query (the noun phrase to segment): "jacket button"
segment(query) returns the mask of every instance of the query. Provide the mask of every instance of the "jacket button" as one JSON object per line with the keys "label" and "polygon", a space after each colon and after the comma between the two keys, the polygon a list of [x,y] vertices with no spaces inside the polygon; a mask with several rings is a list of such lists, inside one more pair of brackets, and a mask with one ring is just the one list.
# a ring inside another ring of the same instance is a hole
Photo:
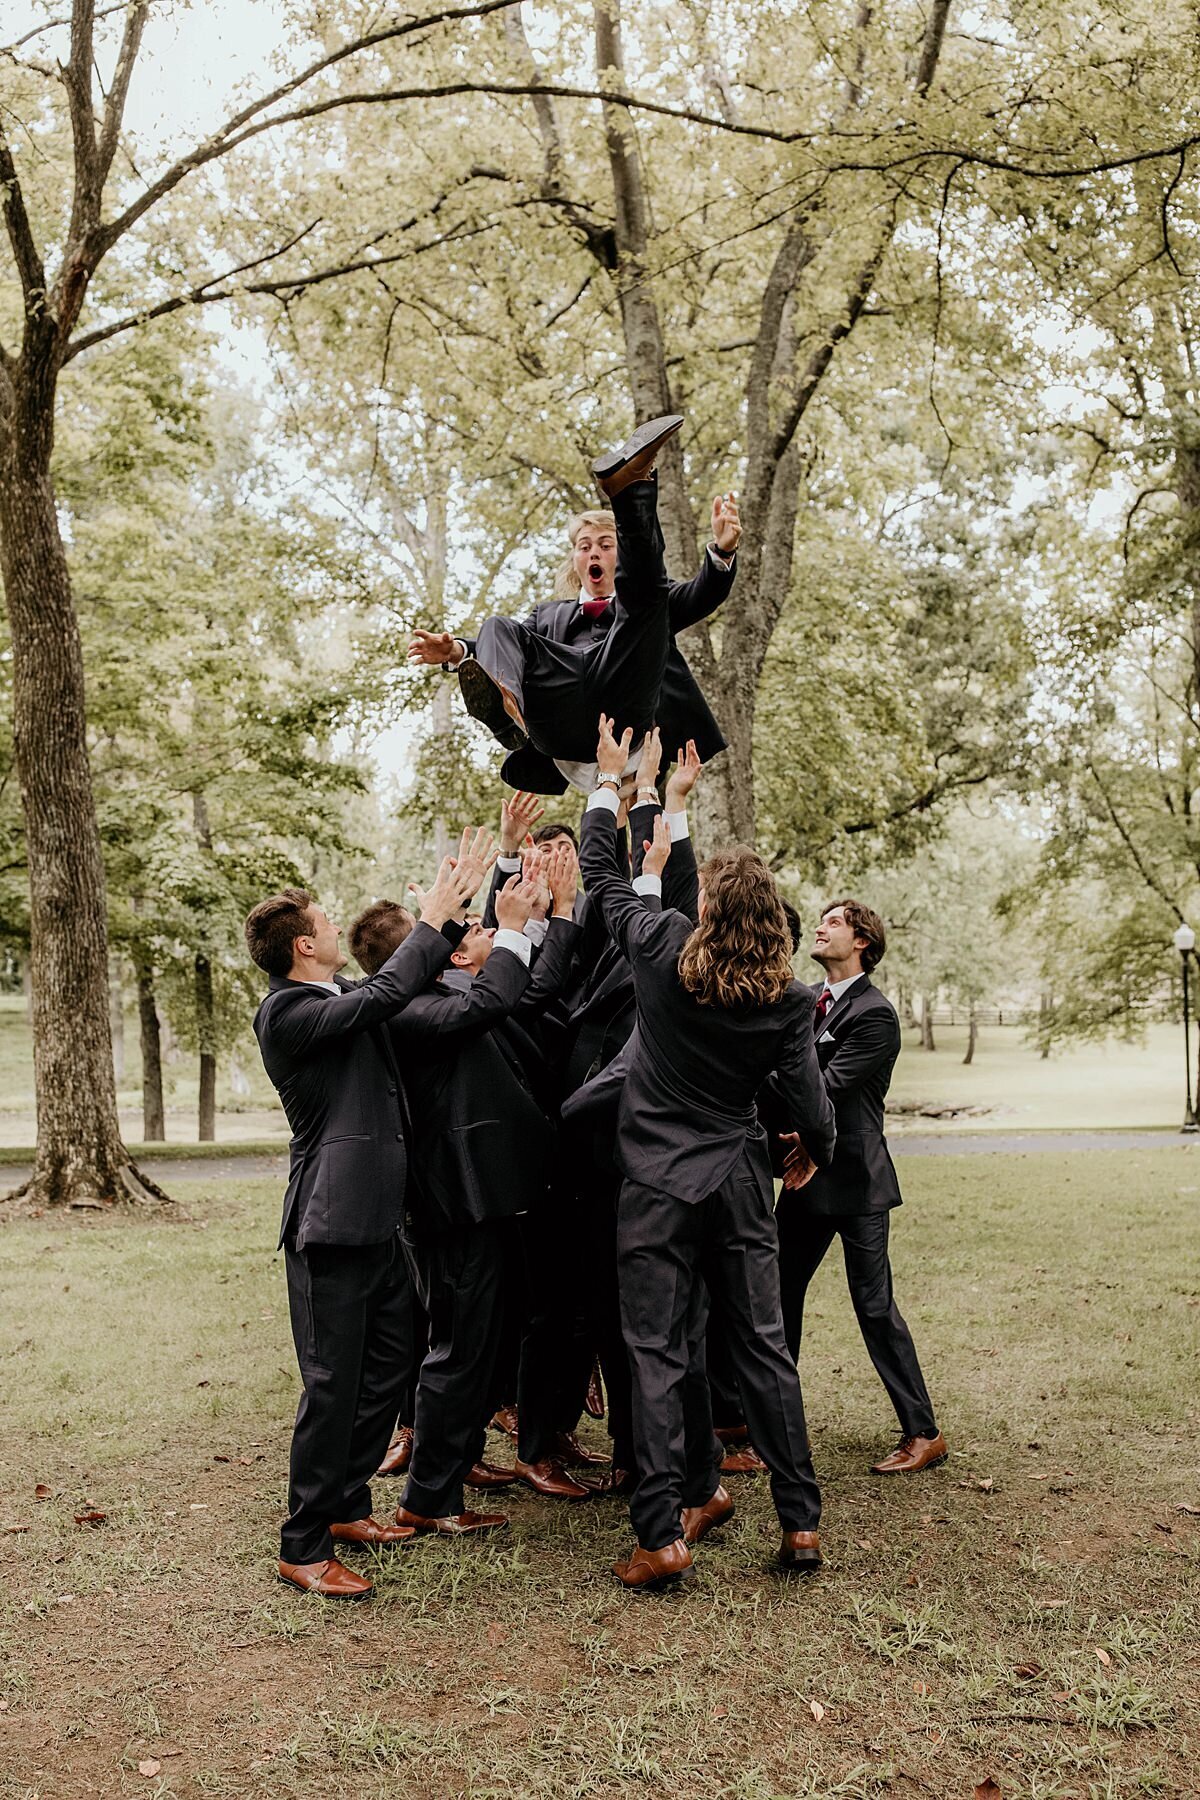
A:
{"label": "jacket button", "polygon": [[397,1141],[403,1142],[404,1134],[401,1132],[397,1132],[396,1137]]}
{"label": "jacket button", "polygon": [[389,1086],[387,1091],[390,1096],[395,1096],[398,1090],[393,1086]]}

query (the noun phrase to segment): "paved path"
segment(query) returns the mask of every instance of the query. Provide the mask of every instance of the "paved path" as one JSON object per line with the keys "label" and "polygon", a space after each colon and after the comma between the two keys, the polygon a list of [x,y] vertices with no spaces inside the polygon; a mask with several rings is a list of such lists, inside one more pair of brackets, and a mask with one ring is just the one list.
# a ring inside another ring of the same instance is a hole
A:
{"label": "paved path", "polygon": [[[962,1155],[993,1153],[1026,1153],[1200,1148],[1200,1138],[1171,1131],[1134,1131],[990,1132],[892,1135],[888,1144],[895,1156]],[[203,1181],[211,1185],[257,1177],[287,1178],[288,1158],[285,1149],[274,1155],[259,1153],[241,1156],[232,1148],[228,1156],[199,1159],[180,1157],[146,1159],[145,1170],[163,1186],[182,1180]],[[29,1167],[0,1165],[0,1196],[29,1177]]]}

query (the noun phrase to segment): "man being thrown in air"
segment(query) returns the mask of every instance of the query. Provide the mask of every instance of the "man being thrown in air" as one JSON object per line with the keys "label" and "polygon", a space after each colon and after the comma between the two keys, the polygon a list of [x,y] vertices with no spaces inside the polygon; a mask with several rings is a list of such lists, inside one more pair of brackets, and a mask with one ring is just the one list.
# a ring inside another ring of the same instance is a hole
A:
{"label": "man being thrown in air", "polygon": [[595,718],[602,709],[634,725],[630,772],[636,769],[643,735],[656,722],[668,744],[695,740],[703,762],[725,747],[719,728],[674,639],[678,632],[713,613],[731,591],[741,527],[735,495],[718,495],[712,505],[712,538],[697,576],[684,583],[666,577],[654,466],[658,450],[684,423],[680,415],[667,415],[639,426],[621,449],[593,463],[595,482],[613,510],[582,513],[571,524],[572,555],[560,575],[560,589],[579,596],[541,603],[523,620],[497,616],[487,619],[474,640],[418,630],[409,645],[410,662],[439,665],[457,676],[468,711],[488,727],[509,753],[501,772],[511,787],[539,793],[562,793],[571,785],[590,794],[595,778]]}

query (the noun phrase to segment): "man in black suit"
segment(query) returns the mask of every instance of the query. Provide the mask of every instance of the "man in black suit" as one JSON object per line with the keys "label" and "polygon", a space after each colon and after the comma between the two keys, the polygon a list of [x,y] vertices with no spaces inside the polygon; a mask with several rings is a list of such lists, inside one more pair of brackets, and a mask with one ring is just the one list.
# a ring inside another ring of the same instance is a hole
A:
{"label": "man in black suit", "polygon": [[[398,1055],[411,1070],[415,1183],[403,1235],[419,1297],[429,1317],[429,1348],[418,1377],[412,1461],[397,1523],[451,1537],[505,1525],[505,1516],[464,1511],[463,1488],[468,1472],[474,1485],[500,1486],[531,1473],[519,1464],[510,1475],[481,1465],[501,1323],[513,1221],[538,1204],[548,1178],[553,1131],[545,1111],[540,1051],[532,1036],[538,1012],[553,999],[568,970],[578,934],[570,912],[575,890],[573,859],[560,854],[548,869],[554,912],[530,976],[531,942],[524,934],[537,886],[514,874],[495,900],[499,926],[494,933],[475,923],[452,959],[464,985],[435,981],[388,1033]],[[376,954],[387,950],[386,919],[373,936]],[[587,1490],[574,1483],[568,1497],[587,1498]],[[403,909],[396,907],[395,932],[403,931]]]}
{"label": "man in black suit", "polygon": [[898,1447],[871,1468],[878,1474],[914,1473],[943,1462],[949,1452],[936,1422],[909,1328],[895,1303],[888,1247],[890,1210],[902,1201],[884,1133],[885,1099],[902,1040],[896,1011],[869,979],[886,948],[885,927],[878,915],[858,901],[847,899],[826,906],[815,934],[812,958],[825,968],[825,981],[815,984],[818,1058],[837,1119],[837,1147],[831,1167],[818,1171],[801,1191],[789,1191],[789,1180],[798,1160],[790,1154],[777,1212],[784,1321],[791,1355],[799,1356],[806,1289],[835,1237],[841,1237],[849,1290],[867,1350],[895,1408],[902,1432]]}
{"label": "man in black suit", "polygon": [[[750,1431],[768,1466],[782,1530],[780,1562],[799,1571],[818,1567],[820,1496],[810,1458],[799,1381],[787,1351],[780,1308],[772,1175],[754,1100],[765,1079],[777,1069],[799,1140],[817,1165],[829,1161],[834,1143],[833,1115],[813,1053],[813,997],[792,978],[786,926],[771,873],[754,853],[741,849],[711,857],[700,872],[699,926],[675,911],[651,912],[632,889],[616,855],[615,811],[631,733],[616,741],[604,719],[597,754],[600,784],[584,816],[580,859],[586,885],[633,974],[638,1019],[619,1104],[616,1161],[624,1178],[618,1212],[618,1268],[622,1322],[633,1375],[633,1425],[639,1481],[630,1506],[638,1546],[614,1571],[626,1586],[650,1586],[677,1579],[691,1568],[690,1544],[730,1516],[734,1505],[719,1483],[720,1450],[714,1434],[702,1351],[708,1301],[723,1321]],[[660,875],[670,851],[669,831],[660,819],[643,872]]]}
{"label": "man in black suit", "polygon": [[340,932],[307,891],[292,889],[259,903],[247,917],[245,931],[250,956],[271,978],[253,1022],[267,1073],[278,1092],[292,1130],[291,1163],[279,1241],[285,1251],[291,1321],[303,1386],[291,1450],[288,1516],[281,1533],[280,1578],[329,1598],[364,1599],[373,1585],[337,1560],[334,1543],[395,1544],[411,1534],[373,1518],[369,1482],[386,1448],[399,1401],[408,1294],[399,1236],[406,1187],[408,1118],[403,1085],[383,1045],[381,1026],[408,1005],[449,960],[463,933],[453,921],[489,867],[490,835],[464,835],[457,863],[447,858],[423,903],[421,921],[370,981],[355,985],[341,980]]}
{"label": "man in black suit", "polygon": [[676,633],[710,615],[729,595],[741,525],[734,496],[717,496],[712,509],[713,537],[698,574],[689,582],[671,582],[666,575],[653,469],[658,448],[683,422],[672,414],[641,426],[619,452],[594,464],[599,484],[611,501],[612,511],[581,514],[573,523],[569,591],[580,596],[537,605],[524,622],[501,616],[486,620],[476,639],[457,639],[446,633],[415,632],[409,658],[457,672],[468,710],[488,726],[509,752],[502,776],[514,788],[557,794],[571,786],[590,793],[594,777],[594,720],[599,710],[616,711],[634,727],[631,773],[643,734],[657,721],[671,746],[694,739],[705,762],[724,748],[724,739],[675,641]]}

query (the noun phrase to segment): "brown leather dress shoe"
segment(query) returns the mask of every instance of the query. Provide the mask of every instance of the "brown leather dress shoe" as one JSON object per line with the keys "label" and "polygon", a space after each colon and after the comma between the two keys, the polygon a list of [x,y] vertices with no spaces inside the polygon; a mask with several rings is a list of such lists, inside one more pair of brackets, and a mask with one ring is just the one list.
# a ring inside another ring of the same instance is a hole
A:
{"label": "brown leather dress shoe", "polygon": [[380,1477],[399,1474],[406,1470],[411,1459],[414,1433],[412,1428],[405,1426],[398,1429],[393,1435],[384,1458],[377,1472]]}
{"label": "brown leather dress shoe", "polygon": [[416,1533],[410,1528],[391,1522],[382,1521],[371,1515],[359,1520],[331,1525],[330,1532],[335,1541],[356,1545],[374,1547],[388,1547],[410,1541]]}
{"label": "brown leather dress shoe", "polygon": [[818,1533],[814,1531],[785,1531],[782,1535],[778,1558],[780,1565],[786,1569],[802,1573],[813,1573],[822,1566]]}
{"label": "brown leather dress shoe", "polygon": [[683,1539],[687,1545],[694,1546],[711,1530],[725,1523],[735,1511],[732,1499],[723,1487],[719,1485],[704,1506],[684,1508],[682,1512]]}
{"label": "brown leather dress shoe", "polygon": [[315,1593],[323,1598],[356,1601],[368,1599],[374,1590],[370,1580],[352,1571],[334,1557],[320,1562],[296,1565],[281,1560],[278,1565],[278,1575],[281,1580],[304,1591]]}
{"label": "brown leather dress shoe", "polygon": [[632,1494],[637,1484],[635,1476],[631,1472],[618,1468],[611,1468],[595,1478],[589,1478],[588,1485],[593,1494],[601,1497],[616,1496],[626,1496]]}
{"label": "brown leather dress shoe", "polygon": [[477,1534],[505,1527],[509,1521],[505,1515],[495,1514],[484,1514],[468,1511],[456,1516],[427,1517],[413,1513],[402,1507],[398,1507],[395,1516],[397,1525],[411,1526],[417,1534],[433,1533],[450,1537]]}
{"label": "brown leather dress shoe", "polygon": [[490,1422],[493,1429],[497,1430],[513,1438],[517,1436],[518,1426],[517,1411],[516,1406],[506,1404],[498,1408]]}
{"label": "brown leather dress shoe", "polygon": [[556,1462],[546,1459],[533,1464],[524,1463],[518,1457],[514,1464],[514,1475],[541,1496],[550,1498],[583,1500],[591,1497],[593,1490],[570,1475]]}
{"label": "brown leather dress shoe", "polygon": [[692,1558],[687,1544],[681,1538],[658,1550],[647,1550],[638,1545],[629,1559],[612,1564],[613,1571],[626,1588],[654,1589],[670,1585],[688,1575],[692,1568]]}
{"label": "brown leather dress shoe", "polygon": [[510,1468],[506,1469],[492,1465],[485,1460],[473,1465],[464,1478],[466,1485],[480,1489],[491,1489],[510,1487],[517,1478],[515,1469]]}
{"label": "brown leather dress shoe", "polygon": [[610,1458],[602,1452],[593,1451],[584,1446],[574,1431],[555,1434],[553,1455],[554,1459],[562,1462],[591,1467],[605,1467],[609,1465]]}
{"label": "brown leather dress shoe", "polygon": [[618,451],[601,456],[593,462],[592,471],[597,487],[604,498],[611,499],[634,482],[649,479],[654,469],[657,455],[663,443],[680,430],[684,421],[683,415],[664,415],[640,424]]}
{"label": "brown leather dress shoe", "polygon": [[767,1465],[750,1444],[746,1443],[728,1450],[722,1460],[721,1474],[759,1474],[767,1471]]}
{"label": "brown leather dress shoe", "polygon": [[880,1461],[870,1466],[872,1472],[884,1475],[914,1473],[936,1466],[946,1460],[949,1450],[940,1431],[935,1437],[911,1436],[902,1437],[896,1448]]}
{"label": "brown leather dress shoe", "polygon": [[521,750],[528,741],[514,696],[491,676],[473,657],[467,657],[459,665],[457,670],[460,690],[468,713],[484,725],[507,751]]}
{"label": "brown leather dress shoe", "polygon": [[585,1401],[585,1409],[592,1418],[599,1419],[603,1417],[605,1412],[605,1399],[599,1362],[595,1362],[589,1379]]}

